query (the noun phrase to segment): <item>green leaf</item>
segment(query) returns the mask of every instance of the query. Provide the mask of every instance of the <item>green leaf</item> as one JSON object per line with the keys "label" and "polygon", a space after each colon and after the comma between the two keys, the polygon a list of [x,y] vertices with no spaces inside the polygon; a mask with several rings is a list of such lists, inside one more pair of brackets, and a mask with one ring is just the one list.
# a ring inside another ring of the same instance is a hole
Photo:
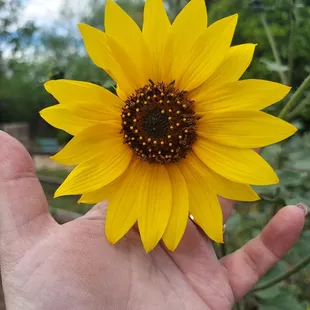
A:
{"label": "green leaf", "polygon": [[[310,252],[310,241],[309,243],[310,237],[310,230],[305,230],[291,251],[291,253],[295,255],[295,262],[296,264],[296,259],[301,260],[305,258]],[[310,270],[310,266],[308,266],[305,268]]]}
{"label": "green leaf", "polygon": [[279,171],[277,171],[278,176],[280,180],[280,186],[296,186],[300,184],[300,172],[296,171],[290,171],[284,170],[286,171],[281,170]]}
{"label": "green leaf", "polygon": [[226,224],[226,232],[233,232],[240,226],[241,222],[242,219],[240,214],[238,213],[237,213],[230,217]]}
{"label": "green leaf", "polygon": [[274,266],[271,270],[267,272],[265,276],[259,282],[258,286],[262,285],[267,282],[283,274],[288,271],[288,266],[286,262],[282,260]]}
{"label": "green leaf", "polygon": [[306,170],[310,172],[310,163],[309,154],[304,154],[304,156],[300,159],[294,163],[293,164],[292,166],[297,169],[303,170],[307,171]]}
{"label": "green leaf", "polygon": [[108,88],[113,87],[115,86],[115,82],[111,79],[109,79],[105,81],[103,85],[104,88]]}
{"label": "green leaf", "polygon": [[283,149],[281,145],[281,144],[278,143],[267,147],[263,149],[261,153],[260,153],[265,160],[274,167],[276,167],[276,166],[280,156],[281,157],[283,153]]}
{"label": "green leaf", "polygon": [[291,295],[286,292],[282,292],[272,299],[267,302],[262,301],[259,307],[259,310],[306,310],[298,301],[298,300]]}
{"label": "green leaf", "polygon": [[253,189],[260,195],[265,194],[266,196],[267,194],[270,199],[271,197],[273,201],[280,188],[280,185],[278,184],[274,184],[276,185],[264,186],[253,186]]}
{"label": "green leaf", "polygon": [[259,298],[265,300],[273,299],[274,298],[281,293],[280,286],[278,285],[276,285],[272,287],[271,288],[255,292],[255,295]]}
{"label": "green leaf", "polygon": [[300,202],[302,202],[306,204],[307,205],[309,205],[310,203],[310,197],[309,193],[308,195],[304,194],[306,195],[295,195],[298,197],[287,199],[285,200],[285,204],[288,205],[295,205]]}

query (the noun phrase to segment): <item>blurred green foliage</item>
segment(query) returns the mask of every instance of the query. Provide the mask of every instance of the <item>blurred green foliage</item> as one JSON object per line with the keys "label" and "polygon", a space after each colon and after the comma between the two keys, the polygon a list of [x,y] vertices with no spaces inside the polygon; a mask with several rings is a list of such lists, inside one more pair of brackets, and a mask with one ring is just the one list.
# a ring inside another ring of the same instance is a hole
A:
{"label": "blurred green foliage", "polygon": [[[38,110],[56,103],[54,99],[44,91],[43,84],[46,80],[64,78],[82,80],[105,86],[114,91],[112,82],[107,75],[93,64],[84,51],[76,26],[71,21],[76,17],[76,13],[64,4],[63,14],[59,23],[64,26],[55,25],[51,28],[38,28],[34,20],[20,26],[18,21],[23,9],[23,0],[0,0],[0,10],[7,12],[0,22],[0,122],[27,121],[31,123],[39,122]],[[253,62],[243,78],[257,78],[281,82],[283,78],[294,88],[286,100],[269,108],[270,113],[277,115],[286,103],[309,74],[310,70],[310,0],[208,0],[209,25],[218,19],[236,13],[240,15],[233,43],[238,44],[249,42],[258,44]],[[298,127],[299,132],[289,140],[264,149],[262,154],[277,171],[281,181],[279,185],[256,188],[262,199],[254,204],[238,204],[235,213],[227,223],[226,238],[227,251],[231,252],[259,233],[262,228],[277,210],[284,205],[302,201],[310,206],[310,90],[307,89],[294,108],[286,117]],[[308,266],[284,281],[268,289],[251,293],[240,302],[237,309],[250,310],[304,310],[310,307],[310,267]],[[300,240],[285,258],[262,279],[262,284],[288,271],[305,257],[310,255],[310,226],[308,222]],[[90,0],[89,13],[81,12],[78,20],[103,29],[104,1]],[[52,199],[53,188],[45,185],[45,190],[52,206],[85,213],[88,209],[76,204],[76,197]],[[117,2],[141,25],[143,20],[143,1],[121,0]],[[172,21],[187,2],[186,0],[166,0],[165,5]],[[70,137],[62,132],[53,131],[61,143],[65,143]],[[42,174],[55,174],[55,172],[41,171]],[[272,35],[271,43],[265,30]],[[63,177],[68,172],[60,172],[59,177]]]}

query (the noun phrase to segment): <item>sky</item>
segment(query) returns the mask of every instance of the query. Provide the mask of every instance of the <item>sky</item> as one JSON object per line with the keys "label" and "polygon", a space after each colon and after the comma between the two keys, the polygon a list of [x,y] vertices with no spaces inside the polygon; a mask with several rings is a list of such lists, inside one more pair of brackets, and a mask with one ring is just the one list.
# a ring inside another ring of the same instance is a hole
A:
{"label": "sky", "polygon": [[[20,24],[29,21],[35,21],[36,25],[40,27],[48,27],[55,24],[59,21],[62,11],[65,5],[69,6],[73,10],[78,13],[87,11],[87,5],[90,0],[24,0],[24,4],[25,2],[23,13],[21,16]],[[71,21],[77,23],[78,20]],[[76,18],[78,18],[78,14],[76,14]]]}
{"label": "sky", "polygon": [[[19,26],[23,26],[28,21],[35,22],[35,25],[42,30],[47,29],[45,30],[51,29],[60,34],[69,30],[74,35],[79,35],[77,24],[81,21],[79,16],[87,14],[88,4],[91,0],[23,0],[23,9],[19,17],[17,24],[13,24],[11,27],[11,31],[15,31]],[[69,7],[70,11],[74,11],[74,16],[66,20],[63,18],[61,14],[65,7]],[[5,58],[10,57],[12,53],[10,46],[4,45],[0,48],[3,48],[3,57]],[[33,57],[33,50],[30,46],[26,52],[25,49],[23,55],[26,56]]]}
{"label": "sky", "polygon": [[63,0],[54,0],[50,1],[42,0],[27,0],[23,12],[20,17],[21,17],[20,23],[23,23],[27,21],[34,21],[40,26],[52,24],[58,17],[63,4]]}

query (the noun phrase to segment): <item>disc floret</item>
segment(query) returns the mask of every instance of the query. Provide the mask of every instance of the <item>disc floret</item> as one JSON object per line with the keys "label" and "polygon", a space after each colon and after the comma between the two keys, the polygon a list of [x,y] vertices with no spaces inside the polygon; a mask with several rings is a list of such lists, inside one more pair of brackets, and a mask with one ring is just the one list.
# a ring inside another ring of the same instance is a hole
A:
{"label": "disc floret", "polygon": [[150,81],[151,83],[139,89],[135,93],[126,100],[122,112],[122,132],[124,137],[124,141],[138,157],[150,163],[165,163],[176,162],[185,157],[188,150],[190,150],[197,137],[196,130],[196,122],[198,118],[194,111],[194,101],[190,100],[186,97],[186,92],[178,90],[173,83],[168,84],[160,83],[154,83]]}

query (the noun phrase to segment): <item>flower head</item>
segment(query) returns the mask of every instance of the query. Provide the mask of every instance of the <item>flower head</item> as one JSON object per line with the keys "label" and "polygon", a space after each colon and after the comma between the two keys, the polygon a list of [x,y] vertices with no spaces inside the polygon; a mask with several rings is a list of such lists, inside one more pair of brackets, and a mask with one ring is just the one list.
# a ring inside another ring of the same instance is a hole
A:
{"label": "flower head", "polygon": [[244,201],[255,201],[259,198],[249,185],[264,185],[277,183],[278,179],[272,168],[252,149],[268,145],[284,139],[296,132],[295,127],[260,110],[280,100],[289,92],[290,88],[277,83],[260,80],[239,80],[251,62],[255,47],[254,43],[230,47],[237,21],[237,14],[220,20],[207,27],[207,14],[204,0],[191,0],[171,25],[161,0],[146,0],[144,12],[144,23],[142,31],[116,3],[108,0],[105,12],[105,33],[85,24],[79,25],[87,51],[94,63],[110,75],[117,85],[117,96],[96,84],[65,80],[49,81],[44,86],[60,103],[45,109],[41,113],[42,117],[52,125],[75,136],[53,159],[63,164],[77,165],[54,195],[82,195],[80,202],[93,203],[109,200],[106,223],[106,236],[111,243],[117,243],[137,221],[145,251],[151,251],[161,239],[170,250],[175,250],[181,239],[186,227],[189,214],[193,216],[196,222],[211,239],[217,242],[223,242],[223,224],[222,211],[217,196]]}

